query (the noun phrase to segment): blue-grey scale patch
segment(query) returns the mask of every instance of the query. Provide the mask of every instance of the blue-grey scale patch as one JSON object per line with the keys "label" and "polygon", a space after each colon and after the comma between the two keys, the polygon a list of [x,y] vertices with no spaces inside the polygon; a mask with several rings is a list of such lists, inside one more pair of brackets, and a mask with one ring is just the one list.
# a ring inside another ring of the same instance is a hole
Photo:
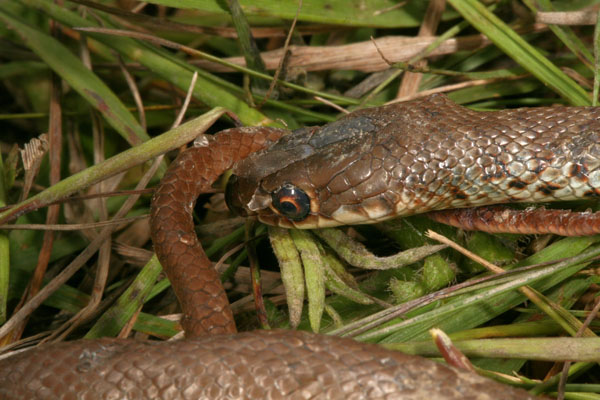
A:
{"label": "blue-grey scale patch", "polygon": [[252,154],[248,157],[237,164],[234,173],[240,177],[255,179],[260,179],[281,169],[284,168],[294,162],[308,157],[314,153],[314,148],[308,143],[313,133],[319,127],[306,127],[298,130],[291,134],[284,136],[269,148]]}
{"label": "blue-grey scale patch", "polygon": [[345,118],[321,127],[309,127],[301,128],[283,137],[269,148],[251,155],[236,166],[235,174],[241,177],[256,179],[257,181],[294,163],[305,159],[335,143],[358,139],[376,130],[376,126],[368,116],[359,116],[352,118]]}
{"label": "blue-grey scale patch", "polygon": [[326,125],[313,134],[308,143],[317,149],[320,149],[337,142],[349,140],[354,138],[361,137],[365,134],[373,132],[378,128],[372,122],[370,117],[362,116],[358,116],[354,118],[344,118],[332,123]]}

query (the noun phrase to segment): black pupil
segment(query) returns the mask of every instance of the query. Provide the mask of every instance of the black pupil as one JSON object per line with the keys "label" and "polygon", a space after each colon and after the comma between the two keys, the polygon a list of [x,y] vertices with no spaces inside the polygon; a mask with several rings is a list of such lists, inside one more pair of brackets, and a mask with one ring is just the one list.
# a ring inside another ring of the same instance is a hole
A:
{"label": "black pupil", "polygon": [[295,186],[290,184],[286,184],[272,194],[272,201],[273,205],[281,214],[290,219],[296,221],[300,221],[306,218],[310,211],[310,199],[304,191]]}
{"label": "black pupil", "polygon": [[292,214],[296,212],[297,208],[295,203],[291,201],[282,201],[284,202],[280,202],[280,206],[281,210],[280,211],[285,214]]}

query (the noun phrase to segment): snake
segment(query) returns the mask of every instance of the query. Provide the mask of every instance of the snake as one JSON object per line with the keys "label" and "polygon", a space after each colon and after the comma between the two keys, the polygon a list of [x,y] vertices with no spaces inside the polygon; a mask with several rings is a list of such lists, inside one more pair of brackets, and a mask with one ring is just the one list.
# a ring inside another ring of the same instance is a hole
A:
{"label": "snake", "polygon": [[[184,314],[181,323],[187,339],[179,341],[148,341],[108,338],[43,345],[0,360],[0,399],[115,399],[202,399],[347,399],[534,399],[528,392],[421,357],[384,349],[375,344],[301,331],[265,330],[237,333],[228,299],[218,276],[194,233],[193,209],[198,195],[214,191],[212,184],[226,170],[234,168],[226,194],[228,205],[243,215],[254,215],[263,223],[289,228],[320,228],[352,224],[373,223],[396,217],[429,212],[433,219],[473,229],[546,232],[573,236],[600,231],[593,213],[551,214],[549,223],[542,220],[546,215],[533,212],[520,219],[509,211],[496,212],[492,207],[466,215],[453,210],[520,202],[536,203],[596,197],[600,192],[600,108],[558,106],[476,111],[456,104],[443,95],[434,95],[411,101],[359,110],[321,127],[303,127],[291,134],[285,129],[265,127],[240,127],[205,136],[204,140],[180,153],[170,166],[153,195],[151,210],[151,233],[155,251],[173,287]],[[574,215],[579,220],[570,226],[567,219]]]}

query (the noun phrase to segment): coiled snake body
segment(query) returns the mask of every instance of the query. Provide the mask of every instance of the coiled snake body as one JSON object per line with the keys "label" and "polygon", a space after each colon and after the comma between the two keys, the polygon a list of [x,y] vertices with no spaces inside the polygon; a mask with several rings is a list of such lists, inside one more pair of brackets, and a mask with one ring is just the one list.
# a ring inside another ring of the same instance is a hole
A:
{"label": "coiled snake body", "polygon": [[[224,131],[211,138],[208,146],[189,148],[174,161],[154,195],[151,213],[152,238],[158,255],[185,313],[182,323],[188,339],[180,342],[141,342],[111,339],[56,344],[27,351],[0,362],[0,398],[86,399],[139,398],[189,399],[204,398],[315,398],[464,399],[533,398],[526,393],[428,360],[349,340],[305,333],[283,331],[235,333],[235,325],[224,290],[194,234],[191,212],[197,195],[208,190],[217,176],[237,162],[236,175],[228,194],[231,205],[272,224],[305,228],[380,221],[395,216],[459,207],[521,201],[536,202],[596,196],[600,187],[600,109],[589,107],[532,108],[479,113],[456,105],[440,95],[410,102],[356,112],[321,128],[305,128],[280,140],[285,131],[271,128],[241,128]],[[550,233],[577,234],[600,231],[600,223],[576,224],[590,226],[585,231],[562,227],[560,218],[543,225]],[[436,218],[452,222],[455,217],[442,211]],[[508,228],[514,220],[495,221]],[[519,220],[515,226],[520,227],[531,220]]]}

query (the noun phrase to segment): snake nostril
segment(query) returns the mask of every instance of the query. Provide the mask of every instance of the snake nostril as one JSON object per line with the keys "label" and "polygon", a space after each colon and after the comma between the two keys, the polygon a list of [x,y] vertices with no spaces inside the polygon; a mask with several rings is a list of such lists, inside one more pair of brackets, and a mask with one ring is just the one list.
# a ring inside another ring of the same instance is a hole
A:
{"label": "snake nostril", "polygon": [[300,221],[306,218],[310,211],[310,199],[304,191],[297,187],[291,184],[286,184],[271,194],[273,207],[283,215],[293,221]]}

